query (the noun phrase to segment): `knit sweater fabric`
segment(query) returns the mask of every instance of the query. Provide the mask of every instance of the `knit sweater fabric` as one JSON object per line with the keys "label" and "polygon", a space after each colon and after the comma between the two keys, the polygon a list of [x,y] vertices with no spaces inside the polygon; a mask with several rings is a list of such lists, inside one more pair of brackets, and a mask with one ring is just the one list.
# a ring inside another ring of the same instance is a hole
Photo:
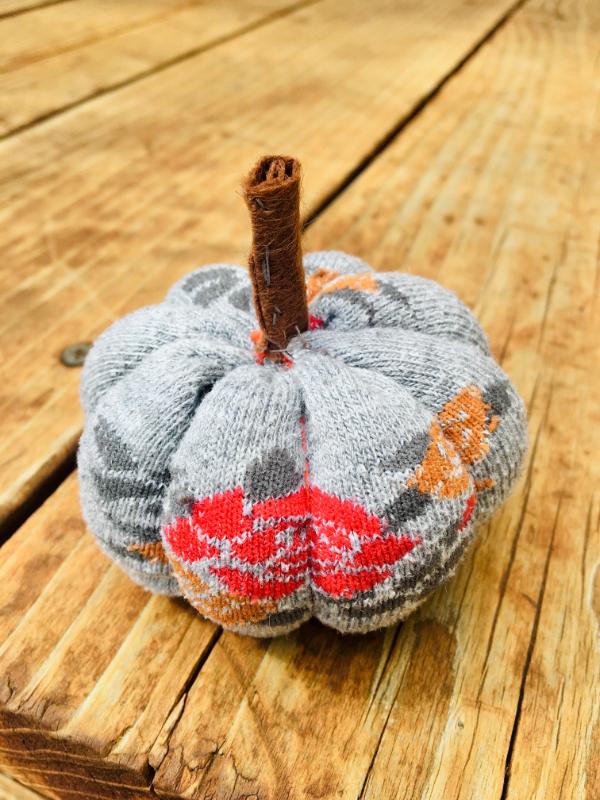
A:
{"label": "knit sweater fabric", "polygon": [[163,303],[141,309],[114,323],[96,342],[85,363],[82,386],[85,426],[79,449],[81,500],[85,519],[104,550],[136,581],[154,592],[183,596],[203,615],[229,629],[261,637],[290,631],[312,616],[343,632],[364,632],[395,623],[407,615],[452,574],[473,537],[476,523],[503,503],[519,472],[527,446],[524,405],[504,372],[491,357],[485,336],[471,312],[450,292],[431,281],[408,274],[374,272],[363,260],[338,252],[317,252],[304,256],[312,329],[293,338],[279,360],[263,359],[253,346],[252,333],[257,326],[248,274],[240,266],[216,265],[198,269],[173,286]]}

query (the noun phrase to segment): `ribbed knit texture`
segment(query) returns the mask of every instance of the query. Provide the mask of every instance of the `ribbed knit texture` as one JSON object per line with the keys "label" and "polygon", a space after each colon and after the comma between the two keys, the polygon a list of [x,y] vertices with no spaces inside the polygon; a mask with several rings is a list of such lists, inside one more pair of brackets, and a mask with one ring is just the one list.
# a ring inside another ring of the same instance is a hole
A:
{"label": "ribbed knit texture", "polygon": [[141,309],[114,324],[96,342],[85,363],[81,395],[87,419],[78,455],[84,516],[105,551],[137,581],[154,592],[183,595],[205,616],[233,630],[263,637],[289,631],[313,616],[343,632],[361,632],[392,624],[405,616],[452,574],[473,536],[475,521],[494,511],[505,499],[517,476],[527,445],[524,407],[510,381],[490,355],[485,336],[471,313],[455,296],[432,281],[400,273],[376,273],[362,260],[336,251],[305,255],[311,330],[292,339],[281,362],[263,361],[253,348],[252,333],[257,327],[246,270],[228,265],[207,266],[190,274],[171,289],[164,303]]}

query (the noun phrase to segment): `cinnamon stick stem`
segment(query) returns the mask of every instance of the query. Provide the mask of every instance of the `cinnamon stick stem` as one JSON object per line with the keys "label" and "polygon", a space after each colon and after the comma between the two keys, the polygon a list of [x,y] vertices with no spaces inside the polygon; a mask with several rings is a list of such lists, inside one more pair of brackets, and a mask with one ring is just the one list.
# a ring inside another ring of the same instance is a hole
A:
{"label": "cinnamon stick stem", "polygon": [[245,180],[243,186],[244,196],[250,215],[253,239],[249,259],[249,271],[253,287],[254,303],[266,351],[283,350],[293,336],[308,329],[308,311],[301,245],[300,200],[301,166],[296,159],[279,156],[266,156],[259,160]]}

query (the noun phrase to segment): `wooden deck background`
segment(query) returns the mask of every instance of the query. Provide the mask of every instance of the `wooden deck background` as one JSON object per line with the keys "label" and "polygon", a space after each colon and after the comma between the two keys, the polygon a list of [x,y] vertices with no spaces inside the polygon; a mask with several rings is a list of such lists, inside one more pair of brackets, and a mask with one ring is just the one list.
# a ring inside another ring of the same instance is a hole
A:
{"label": "wooden deck background", "polygon": [[[599,0],[205,0],[45,0],[0,0],[0,531],[0,752],[0,798],[127,798],[433,800],[598,800],[600,796],[600,414],[599,410],[600,14]],[[313,622],[292,635],[265,643],[225,634],[181,604],[141,592],[101,555],[79,517],[74,454],[82,422],[78,402],[79,370],[64,367],[58,358],[66,344],[91,339],[112,320],[135,307],[159,300],[171,282],[199,263],[227,259],[243,263],[248,244],[247,218],[237,189],[240,177],[258,155],[272,151],[292,152],[305,164],[306,249],[333,248],[355,252],[381,269],[401,269],[434,278],[455,291],[474,309],[489,334],[492,349],[527,401],[531,444],[525,476],[507,506],[488,525],[454,580],[402,626],[369,636],[343,638]]]}

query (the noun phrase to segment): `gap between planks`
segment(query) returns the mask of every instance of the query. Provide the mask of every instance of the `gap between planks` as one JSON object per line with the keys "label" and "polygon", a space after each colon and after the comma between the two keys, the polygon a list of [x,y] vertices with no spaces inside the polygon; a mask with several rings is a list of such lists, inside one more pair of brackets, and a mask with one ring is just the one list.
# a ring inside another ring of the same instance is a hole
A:
{"label": "gap between planks", "polygon": [[560,513],[562,496],[558,500],[552,532],[545,560],[541,586],[536,604],[534,620],[525,660],[520,684],[518,701],[505,762],[505,776],[500,800],[507,800],[509,791],[512,760],[517,737],[522,710],[526,683],[536,642],[539,623],[546,587],[551,556],[553,551],[556,529]]}
{"label": "gap between planks", "polygon": [[[121,80],[117,80],[108,86],[97,89],[89,94],[70,102],[66,102],[57,108],[40,113],[24,123],[16,125],[9,130],[0,134],[0,142],[10,139],[39,125],[54,119],[65,113],[92,102],[97,99],[112,93],[174,67],[188,60],[257,30],[297,11],[317,4],[325,0],[299,0],[283,8],[273,11],[258,19],[238,27],[227,33],[217,36],[198,46],[189,49],[150,67]],[[57,2],[73,2],[73,0],[57,0]]]}
{"label": "gap between planks", "polygon": [[52,6],[75,1],[73,0],[33,0],[25,5],[18,3],[13,8],[6,11],[2,11],[2,6],[0,6],[0,20],[18,16]]}
{"label": "gap between planks", "polygon": [[421,98],[407,114],[402,116],[374,146],[356,165],[306,217],[303,224],[303,230],[308,229],[312,222],[326,210],[375,160],[379,156],[394,142],[407,126],[416,121],[427,105],[437,97],[450,80],[457,76],[465,66],[486,44],[490,42],[509,21],[520,8],[530,0],[515,0],[514,4],[503,13],[491,28],[465,52],[464,56],[458,60],[455,66],[440,78],[438,82]]}

